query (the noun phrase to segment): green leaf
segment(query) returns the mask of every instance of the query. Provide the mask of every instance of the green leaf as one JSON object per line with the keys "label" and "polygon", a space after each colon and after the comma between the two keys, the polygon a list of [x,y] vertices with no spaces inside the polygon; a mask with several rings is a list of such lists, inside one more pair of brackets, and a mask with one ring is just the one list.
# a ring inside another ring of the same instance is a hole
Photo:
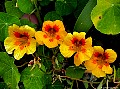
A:
{"label": "green leaf", "polygon": [[54,84],[50,85],[47,85],[47,89],[64,89],[64,87],[62,83],[58,80],[56,80]]}
{"label": "green leaf", "polygon": [[87,82],[82,83],[84,84],[85,88],[86,89],[88,89],[88,85],[89,86]]}
{"label": "green leaf", "polygon": [[116,77],[120,82],[120,68],[118,68],[116,73]]}
{"label": "green leaf", "polygon": [[15,6],[17,4],[12,1],[7,1],[6,3],[5,1],[5,5],[6,11],[7,13],[18,17],[18,18],[23,17],[21,16],[25,13],[21,12],[19,8]]}
{"label": "green leaf", "polygon": [[25,13],[30,13],[34,10],[34,6],[31,1],[32,0],[18,0],[18,2],[17,3],[20,10]]}
{"label": "green leaf", "polygon": [[116,74],[116,69],[114,65],[113,64],[113,68],[114,72],[113,70],[114,73],[113,82],[115,82]]}
{"label": "green leaf", "polygon": [[21,19],[20,21],[22,26],[23,25],[28,25],[33,28],[37,28],[35,27],[37,26],[28,20],[26,19]]}
{"label": "green leaf", "polygon": [[43,6],[47,6],[50,2],[50,0],[37,0],[40,1],[40,5]]}
{"label": "green leaf", "polygon": [[20,80],[20,75],[16,66],[14,63],[14,59],[8,55],[8,54],[4,52],[0,52],[0,74],[3,78],[5,83],[9,86],[10,89],[17,89],[18,88],[18,84]]}
{"label": "green leaf", "polygon": [[55,4],[55,8],[56,12],[62,16],[65,15],[67,15],[73,12],[77,6],[77,0],[65,0],[63,1],[56,1]]}
{"label": "green leaf", "polygon": [[7,83],[1,82],[0,83],[0,89],[9,89],[7,85],[5,84]]}
{"label": "green leaf", "polygon": [[20,22],[18,17],[10,15],[6,13],[0,12],[0,41],[4,41],[4,40],[8,35],[8,26],[11,26],[9,25],[15,24],[20,25]]}
{"label": "green leaf", "polygon": [[49,20],[53,21],[56,20],[63,20],[61,16],[54,11],[50,11],[52,12],[49,12],[45,15],[44,20],[44,21]]}
{"label": "green leaf", "polygon": [[83,68],[71,66],[67,68],[66,71],[66,76],[73,78],[77,78],[78,79],[82,78],[83,75],[85,70],[81,69]]}
{"label": "green leaf", "polygon": [[75,17],[78,18],[78,17],[86,5],[89,0],[78,0],[77,3],[78,4],[74,13]]}
{"label": "green leaf", "polygon": [[97,89],[102,89],[104,79],[103,79],[98,86]]}
{"label": "green leaf", "polygon": [[93,23],[92,23],[90,15],[93,8],[96,4],[98,2],[95,0],[89,0],[88,2],[82,11],[77,20],[74,27],[74,31],[80,32],[85,31],[83,32],[88,32],[88,30],[92,27]]}
{"label": "green leaf", "polygon": [[93,10],[91,14],[91,18],[96,29],[102,33],[107,34],[112,34],[112,35],[120,33],[120,15],[119,17],[120,13],[120,0],[98,0],[97,4]]}
{"label": "green leaf", "polygon": [[57,56],[57,58],[59,62],[63,62],[64,60],[64,56],[60,53],[58,53]]}
{"label": "green leaf", "polygon": [[21,81],[23,82],[25,89],[42,89],[45,84],[44,79],[43,80],[44,73],[40,70],[38,66],[35,66],[35,68],[31,70],[32,67],[28,67],[23,70],[21,74]]}

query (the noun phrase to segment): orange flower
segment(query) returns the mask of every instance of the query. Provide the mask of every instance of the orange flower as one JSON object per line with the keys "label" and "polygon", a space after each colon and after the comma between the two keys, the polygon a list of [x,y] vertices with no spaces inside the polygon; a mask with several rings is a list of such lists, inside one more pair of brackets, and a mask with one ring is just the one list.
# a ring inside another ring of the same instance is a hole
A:
{"label": "orange flower", "polygon": [[12,54],[13,50],[14,52],[14,58],[18,60],[23,57],[25,53],[30,54],[34,53],[36,50],[36,42],[34,38],[33,38],[35,33],[35,29],[28,26],[29,25],[22,26],[20,27],[14,24],[12,25],[14,26],[9,26],[8,30],[9,32],[9,37],[6,38],[4,42],[4,45],[6,50],[8,54]]}
{"label": "orange flower", "polygon": [[74,57],[74,63],[77,67],[78,66],[81,64],[82,64],[83,61],[88,60],[91,58],[93,52],[92,43],[92,38],[90,37],[86,39],[85,38],[86,33],[84,32],[79,32],[81,33],[75,32],[73,32],[73,36],[71,33],[68,33],[63,42],[60,46],[60,50],[61,54],[65,57],[70,57],[76,52],[75,56]]}
{"label": "orange flower", "polygon": [[100,46],[94,46],[94,50],[93,55],[91,59],[85,62],[85,66],[87,70],[92,72],[92,74],[99,78],[99,77],[103,77],[107,75],[105,74],[112,74],[112,70],[113,72],[112,68],[111,68],[109,63],[112,63],[116,60],[117,56],[116,52],[113,51],[115,50],[110,49],[106,49],[104,52],[104,49]]}
{"label": "orange flower", "polygon": [[36,41],[41,45],[44,44],[49,48],[53,48],[58,46],[58,44],[60,44],[63,40],[63,39],[67,34],[67,32],[66,32],[63,24],[62,21],[57,20],[55,21],[51,22],[53,21],[46,21],[44,22],[42,27],[42,31],[37,31],[35,34]]}

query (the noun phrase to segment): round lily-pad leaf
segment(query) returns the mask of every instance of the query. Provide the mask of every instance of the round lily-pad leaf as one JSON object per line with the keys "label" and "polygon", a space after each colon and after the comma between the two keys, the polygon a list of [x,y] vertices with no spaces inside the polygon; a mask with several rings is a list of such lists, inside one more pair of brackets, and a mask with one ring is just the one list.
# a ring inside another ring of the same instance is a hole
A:
{"label": "round lily-pad leaf", "polygon": [[101,33],[108,34],[112,34],[112,35],[120,33],[120,0],[98,0],[97,3],[97,4],[94,8],[91,14],[91,18],[96,29],[100,31]]}
{"label": "round lily-pad leaf", "polygon": [[50,11],[52,12],[49,12],[45,15],[44,20],[44,21],[49,20],[53,21],[56,20],[63,20],[61,16],[54,11]]}
{"label": "round lily-pad leaf", "polygon": [[77,6],[77,0],[65,0],[63,1],[56,1],[55,6],[55,8],[56,12],[62,16],[64,15],[68,15],[74,11]]}

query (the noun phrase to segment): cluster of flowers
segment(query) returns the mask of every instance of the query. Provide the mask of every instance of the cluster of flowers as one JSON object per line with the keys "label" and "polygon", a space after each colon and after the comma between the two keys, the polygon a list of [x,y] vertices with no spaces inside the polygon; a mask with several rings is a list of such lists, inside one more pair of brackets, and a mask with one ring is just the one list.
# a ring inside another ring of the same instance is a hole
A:
{"label": "cluster of flowers", "polygon": [[94,75],[99,78],[99,77],[103,77],[107,75],[105,74],[112,74],[112,68],[111,68],[109,63],[113,63],[116,60],[117,56],[116,52],[115,51],[111,49],[107,49],[105,50],[100,46],[96,46],[92,47],[92,39],[91,37],[85,38],[86,33],[84,32],[79,32],[81,33],[75,32],[72,33],[74,34],[68,33],[66,32],[62,21],[58,20],[54,21],[46,21],[43,23],[42,30],[36,32],[34,28],[29,27],[28,25],[22,26],[20,26],[20,27],[14,24],[12,25],[14,26],[9,26],[8,30],[9,32],[9,37],[6,38],[4,42],[4,45],[6,50],[8,54],[12,54],[14,50],[14,58],[18,60],[23,57],[25,53],[28,54],[33,54],[36,50],[36,42],[41,45],[45,44],[48,48],[53,48],[58,46],[59,44],[60,46],[59,48],[62,55],[67,58],[71,57],[74,53],[74,63],[77,67],[78,66],[83,63],[84,63],[85,67],[86,67],[87,71],[89,71]]}

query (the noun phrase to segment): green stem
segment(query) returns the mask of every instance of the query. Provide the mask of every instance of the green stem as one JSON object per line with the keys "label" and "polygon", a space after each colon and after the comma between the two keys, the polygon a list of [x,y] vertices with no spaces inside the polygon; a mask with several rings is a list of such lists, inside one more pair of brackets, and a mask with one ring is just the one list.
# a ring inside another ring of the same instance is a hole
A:
{"label": "green stem", "polygon": [[38,8],[37,4],[37,0],[34,0],[35,7],[37,11],[36,14],[37,17],[39,22],[39,25],[42,26],[42,21],[40,15],[40,9],[42,8]]}

